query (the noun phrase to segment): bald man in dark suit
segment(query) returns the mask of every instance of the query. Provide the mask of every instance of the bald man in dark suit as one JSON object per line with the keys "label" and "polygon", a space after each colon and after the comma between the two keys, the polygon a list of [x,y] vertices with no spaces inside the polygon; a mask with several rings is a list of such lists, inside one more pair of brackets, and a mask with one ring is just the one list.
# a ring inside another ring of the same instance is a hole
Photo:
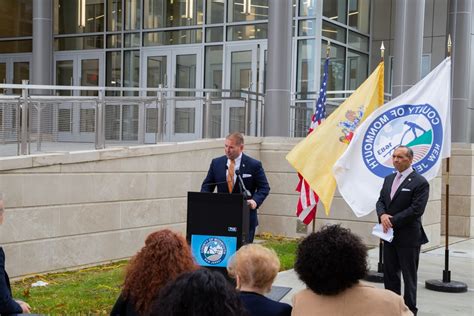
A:
{"label": "bald man in dark suit", "polygon": [[405,146],[399,146],[394,152],[392,157],[394,166],[397,172],[386,177],[376,206],[377,215],[385,231],[393,227],[394,235],[392,242],[384,241],[384,282],[385,288],[401,295],[401,283],[400,274],[403,273],[404,285],[404,300],[409,309],[416,315],[418,310],[416,306],[417,272],[421,245],[429,242],[422,226],[421,218],[426,207],[429,195],[429,184],[425,178],[412,169],[413,155],[413,150]]}

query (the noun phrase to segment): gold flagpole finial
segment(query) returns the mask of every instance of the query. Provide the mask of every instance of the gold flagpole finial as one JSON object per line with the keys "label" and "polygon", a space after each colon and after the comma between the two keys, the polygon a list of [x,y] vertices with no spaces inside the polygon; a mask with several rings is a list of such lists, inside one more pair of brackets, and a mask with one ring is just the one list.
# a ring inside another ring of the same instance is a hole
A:
{"label": "gold flagpole finial", "polygon": [[451,37],[449,33],[448,35],[448,39],[447,46],[448,52],[448,56],[451,56],[452,44]]}
{"label": "gold flagpole finial", "polygon": [[328,43],[326,49],[326,58],[329,58],[331,45],[331,43],[328,39]]}
{"label": "gold flagpole finial", "polygon": [[383,41],[382,41],[380,49],[381,55],[381,59],[383,62],[384,58],[384,53],[385,49]]}

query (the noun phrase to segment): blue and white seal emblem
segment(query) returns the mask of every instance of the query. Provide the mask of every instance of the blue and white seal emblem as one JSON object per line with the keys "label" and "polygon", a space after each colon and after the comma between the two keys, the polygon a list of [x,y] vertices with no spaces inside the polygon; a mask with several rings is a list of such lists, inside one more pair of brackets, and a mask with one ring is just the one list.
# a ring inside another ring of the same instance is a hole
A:
{"label": "blue and white seal emblem", "polygon": [[407,104],[391,108],[382,113],[372,121],[363,136],[362,147],[362,158],[367,168],[374,174],[380,177],[384,177],[393,172],[392,157],[393,152],[397,146],[404,145],[410,147],[414,153],[412,168],[419,173],[423,174],[434,166],[440,157],[443,140],[443,130],[441,118],[437,110],[431,104],[419,104],[417,105]]}
{"label": "blue and white seal emblem", "polygon": [[212,237],[203,241],[200,248],[200,254],[203,260],[207,263],[211,265],[216,265],[222,262],[225,258],[227,253],[227,249],[225,243],[220,239],[216,237]]}

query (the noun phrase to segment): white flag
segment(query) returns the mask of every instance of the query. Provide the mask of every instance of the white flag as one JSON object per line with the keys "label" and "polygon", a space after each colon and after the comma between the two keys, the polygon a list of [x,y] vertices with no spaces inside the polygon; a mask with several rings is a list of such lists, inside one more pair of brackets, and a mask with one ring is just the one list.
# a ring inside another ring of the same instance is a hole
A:
{"label": "white flag", "polygon": [[414,152],[413,169],[428,180],[434,178],[437,174],[441,165],[442,158],[449,157],[451,150],[450,103],[451,63],[449,56],[422,80],[404,93],[373,112],[358,128],[348,148],[335,164],[333,170],[337,183],[339,191],[344,199],[358,217],[367,215],[374,209],[385,177],[395,171],[392,162],[392,153],[397,146],[402,145],[410,147]]}

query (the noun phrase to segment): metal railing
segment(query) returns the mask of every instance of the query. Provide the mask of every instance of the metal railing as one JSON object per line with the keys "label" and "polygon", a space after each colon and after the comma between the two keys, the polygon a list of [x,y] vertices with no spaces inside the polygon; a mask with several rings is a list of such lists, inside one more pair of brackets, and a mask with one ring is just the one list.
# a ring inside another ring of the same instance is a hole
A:
{"label": "metal railing", "polygon": [[[87,149],[101,149],[107,146],[118,146],[204,138],[215,137],[224,137],[226,132],[222,116],[233,122],[234,129],[253,136],[263,136],[264,95],[247,90],[236,91],[209,89],[147,88],[121,88],[78,86],[56,86],[30,85],[23,81],[23,85],[0,84],[0,91],[21,91],[21,94],[0,96],[0,156],[23,155],[39,152],[69,151]],[[222,111],[228,111],[227,115],[222,115]]]}

